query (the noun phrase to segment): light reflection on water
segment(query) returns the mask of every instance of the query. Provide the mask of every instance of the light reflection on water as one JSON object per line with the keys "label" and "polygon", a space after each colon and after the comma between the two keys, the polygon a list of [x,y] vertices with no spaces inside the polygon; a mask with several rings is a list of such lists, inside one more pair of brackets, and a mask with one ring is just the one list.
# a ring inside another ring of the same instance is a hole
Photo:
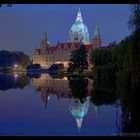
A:
{"label": "light reflection on water", "polygon": [[77,80],[64,78],[62,79],[52,79],[48,74],[43,74],[38,78],[30,78],[23,74],[4,74],[6,75],[0,74],[0,113],[1,111],[0,120],[0,135],[52,135],[63,135],[61,136],[70,135],[91,135],[96,136],[107,135],[113,135],[118,133],[118,127],[116,123],[118,123],[121,112],[120,108],[110,104],[106,105],[103,104],[99,106],[94,104],[92,100],[93,80],[91,79],[83,79]]}

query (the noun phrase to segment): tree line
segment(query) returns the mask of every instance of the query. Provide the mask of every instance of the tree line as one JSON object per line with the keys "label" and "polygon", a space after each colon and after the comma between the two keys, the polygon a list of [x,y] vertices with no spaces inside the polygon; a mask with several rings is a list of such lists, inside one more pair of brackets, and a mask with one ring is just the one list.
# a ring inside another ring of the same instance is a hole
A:
{"label": "tree line", "polygon": [[0,67],[14,67],[15,63],[17,65],[19,65],[24,68],[29,64],[31,63],[30,58],[29,56],[22,52],[14,51],[9,51],[3,50],[1,51],[0,52]]}
{"label": "tree line", "polygon": [[[93,63],[94,67],[94,71],[97,76],[96,84],[100,85],[101,78],[102,79],[107,79],[103,77],[107,77],[109,78],[111,74],[111,70],[113,75],[113,70],[115,75],[110,77],[113,78],[115,79],[111,82],[115,82],[116,94],[119,98],[121,104],[122,114],[121,127],[120,129],[121,133],[140,133],[140,117],[139,119],[140,113],[139,107],[140,103],[140,93],[139,95],[140,87],[140,4],[132,4],[134,5],[130,5],[131,9],[131,13],[129,22],[128,23],[128,28],[132,31],[130,35],[123,39],[115,48],[101,49],[96,49],[92,52],[91,57],[91,62]],[[100,94],[99,89],[97,94],[94,93],[96,93],[94,88],[94,90],[93,99],[95,98],[94,96]],[[101,100],[101,96],[99,99]]]}

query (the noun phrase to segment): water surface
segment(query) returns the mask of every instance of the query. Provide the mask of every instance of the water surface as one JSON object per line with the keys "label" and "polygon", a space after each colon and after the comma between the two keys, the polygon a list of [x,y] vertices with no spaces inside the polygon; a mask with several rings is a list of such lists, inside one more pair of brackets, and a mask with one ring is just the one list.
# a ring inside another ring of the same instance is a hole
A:
{"label": "water surface", "polygon": [[116,98],[114,101],[106,101],[100,105],[97,105],[96,100],[97,97],[93,97],[94,91],[94,80],[85,78],[83,79],[68,79],[65,77],[61,79],[54,79],[50,76],[46,74],[42,74],[39,78],[31,78],[26,76],[26,74],[12,73],[14,74],[0,74],[0,135],[17,135],[21,136],[25,135],[36,136],[95,136],[113,136],[119,133],[121,110],[121,106],[117,105],[118,101]]}

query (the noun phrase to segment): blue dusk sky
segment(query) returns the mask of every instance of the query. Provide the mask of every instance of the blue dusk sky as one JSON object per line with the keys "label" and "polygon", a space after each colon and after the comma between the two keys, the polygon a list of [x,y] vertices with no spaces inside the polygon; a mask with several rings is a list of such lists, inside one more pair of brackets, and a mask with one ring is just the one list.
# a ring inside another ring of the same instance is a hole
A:
{"label": "blue dusk sky", "polygon": [[111,42],[116,40],[118,42],[120,41],[130,34],[130,30],[128,30],[128,26],[127,24],[131,13],[129,4],[15,4],[10,9],[5,6],[0,8],[0,50],[22,51],[31,56],[34,49],[40,47],[40,42],[42,37],[42,33],[45,32],[47,33],[48,39],[51,45],[56,45],[57,41],[63,42],[67,42],[69,35],[69,31],[72,25],[75,21],[78,9],[79,7],[81,10],[82,16],[84,23],[88,28],[90,39],[91,42],[92,40],[96,24],[97,26],[98,24],[102,41],[102,46],[107,45]]}

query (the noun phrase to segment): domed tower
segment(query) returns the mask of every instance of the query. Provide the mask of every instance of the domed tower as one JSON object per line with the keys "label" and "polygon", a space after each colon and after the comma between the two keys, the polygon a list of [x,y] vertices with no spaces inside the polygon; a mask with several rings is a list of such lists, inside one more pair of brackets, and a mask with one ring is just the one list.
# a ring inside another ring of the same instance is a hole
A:
{"label": "domed tower", "polygon": [[93,43],[93,49],[98,48],[102,47],[101,46],[101,40],[99,31],[99,27],[97,26],[96,26],[94,34]]}
{"label": "domed tower", "polygon": [[81,14],[80,8],[79,8],[76,19],[75,23],[73,24],[69,32],[69,41],[72,42],[82,42],[84,44],[90,44],[89,37],[88,28],[87,27],[83,22]]}
{"label": "domed tower", "polygon": [[73,117],[76,119],[76,123],[79,130],[80,130],[80,129],[82,126],[83,118],[87,113],[88,112],[89,104],[90,97],[86,97],[86,101],[83,103],[81,103],[79,99],[71,99],[70,101],[69,108]]}

